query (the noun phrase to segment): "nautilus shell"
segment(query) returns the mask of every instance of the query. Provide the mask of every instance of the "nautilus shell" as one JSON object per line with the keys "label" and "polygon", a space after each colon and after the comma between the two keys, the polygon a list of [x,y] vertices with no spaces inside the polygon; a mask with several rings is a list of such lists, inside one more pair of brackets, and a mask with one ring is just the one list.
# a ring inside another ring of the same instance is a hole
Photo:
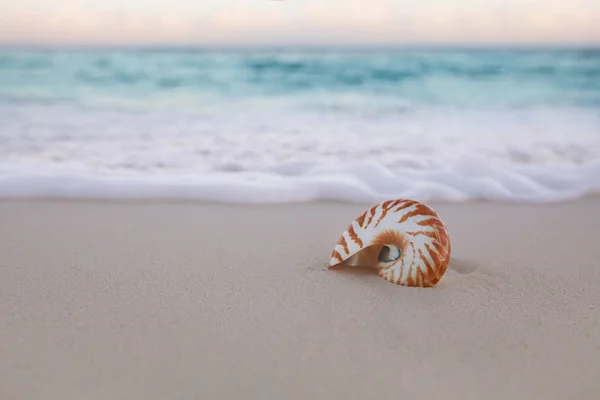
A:
{"label": "nautilus shell", "polygon": [[417,201],[406,199],[384,201],[369,208],[350,224],[340,237],[332,252],[329,268],[346,265],[377,268],[379,276],[391,282],[402,286],[432,287],[441,279],[447,269],[451,253],[449,236],[445,225],[436,212],[428,206]]}

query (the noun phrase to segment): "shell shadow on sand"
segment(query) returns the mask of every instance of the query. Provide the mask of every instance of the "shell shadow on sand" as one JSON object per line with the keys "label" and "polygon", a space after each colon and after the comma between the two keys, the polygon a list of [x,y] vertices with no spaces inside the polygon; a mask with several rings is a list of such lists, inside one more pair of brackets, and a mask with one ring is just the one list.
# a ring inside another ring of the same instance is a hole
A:
{"label": "shell shadow on sand", "polygon": [[[337,273],[358,276],[378,275],[377,270],[374,268],[356,265],[357,266],[344,265],[334,268],[328,268],[328,263],[324,263],[318,266],[309,267],[310,270],[314,270],[331,271]],[[479,267],[477,263],[466,259],[452,257],[449,263],[447,274],[449,278],[451,276],[459,277],[471,274],[476,271]],[[443,279],[439,282],[442,283]]]}
{"label": "shell shadow on sand", "polygon": [[472,273],[476,271],[479,267],[475,262],[467,260],[460,258],[451,257],[448,269],[456,272],[462,275],[467,275]]}

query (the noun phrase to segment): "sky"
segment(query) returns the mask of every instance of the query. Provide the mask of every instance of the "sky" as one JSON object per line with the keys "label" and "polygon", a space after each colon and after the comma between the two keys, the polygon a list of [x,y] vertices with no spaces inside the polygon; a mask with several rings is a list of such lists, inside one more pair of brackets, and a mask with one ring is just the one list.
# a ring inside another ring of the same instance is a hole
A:
{"label": "sky", "polygon": [[19,45],[221,45],[324,45],[485,44],[600,45],[600,0],[421,0],[413,1],[391,0],[17,0],[0,0],[0,44]]}

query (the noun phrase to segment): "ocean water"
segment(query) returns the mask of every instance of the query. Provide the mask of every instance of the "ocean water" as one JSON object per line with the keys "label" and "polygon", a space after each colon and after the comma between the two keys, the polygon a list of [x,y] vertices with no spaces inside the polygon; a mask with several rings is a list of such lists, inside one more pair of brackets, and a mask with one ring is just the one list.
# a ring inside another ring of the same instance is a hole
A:
{"label": "ocean water", "polygon": [[424,201],[461,201],[473,199],[540,202],[571,199],[600,190],[600,49],[440,49],[203,50],[199,49],[0,49],[0,196],[49,196],[87,198],[174,198],[243,203],[295,202],[317,200],[373,202],[388,198],[408,197]]}

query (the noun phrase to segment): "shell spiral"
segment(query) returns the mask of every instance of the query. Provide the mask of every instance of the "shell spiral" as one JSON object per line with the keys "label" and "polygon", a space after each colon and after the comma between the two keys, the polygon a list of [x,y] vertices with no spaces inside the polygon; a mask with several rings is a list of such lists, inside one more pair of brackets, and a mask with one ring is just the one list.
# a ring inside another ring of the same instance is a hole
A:
{"label": "shell spiral", "polygon": [[410,199],[386,200],[369,208],[353,221],[341,235],[332,252],[329,268],[346,264],[377,268],[380,277],[399,285],[421,287],[432,287],[441,279],[447,269],[451,253],[450,239],[445,224],[434,210],[425,204]]}

